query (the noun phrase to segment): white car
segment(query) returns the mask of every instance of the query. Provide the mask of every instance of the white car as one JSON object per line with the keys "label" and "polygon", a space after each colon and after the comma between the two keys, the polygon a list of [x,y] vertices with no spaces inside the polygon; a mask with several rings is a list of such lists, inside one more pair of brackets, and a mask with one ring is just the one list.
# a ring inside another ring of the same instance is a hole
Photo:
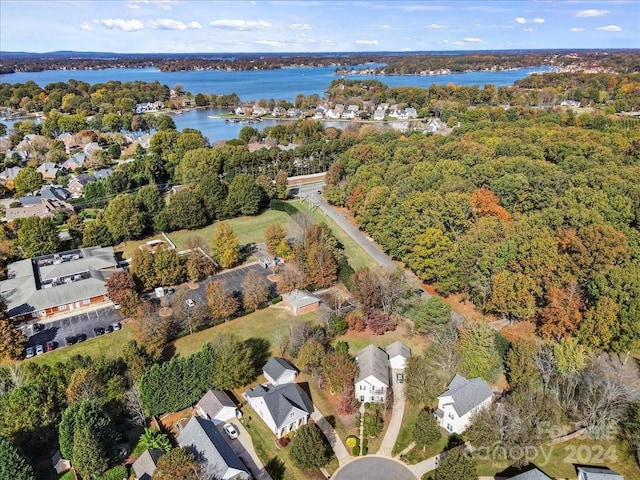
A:
{"label": "white car", "polygon": [[36,356],[44,353],[44,345],[40,344],[38,344],[35,349]]}
{"label": "white car", "polygon": [[35,354],[34,348],[32,347],[27,347],[25,351],[25,358],[30,358],[34,356]]}
{"label": "white car", "polygon": [[115,310],[119,310],[121,309],[121,305],[118,303],[114,302],[113,305]]}
{"label": "white car", "polygon": [[225,423],[227,424],[224,424],[223,428],[225,432],[229,437],[230,439],[234,439],[238,438],[238,432],[235,427],[231,424],[229,423]]}
{"label": "white car", "polygon": [[117,323],[112,324],[113,330],[116,331],[121,330],[121,324],[117,322]]}
{"label": "white car", "polygon": [[188,307],[193,307],[195,306],[195,302],[192,299],[188,298],[187,300],[186,298],[186,303]]}

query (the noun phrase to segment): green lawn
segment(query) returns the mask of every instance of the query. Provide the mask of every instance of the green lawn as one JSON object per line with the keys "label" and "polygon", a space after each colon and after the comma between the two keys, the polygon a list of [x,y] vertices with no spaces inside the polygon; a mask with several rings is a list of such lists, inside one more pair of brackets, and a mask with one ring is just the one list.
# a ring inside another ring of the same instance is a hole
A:
{"label": "green lawn", "polygon": [[316,221],[326,223],[334,234],[343,245],[349,263],[354,270],[363,267],[367,266],[374,269],[378,267],[377,262],[367,253],[346,233],[331,219],[323,214],[321,210],[310,211],[304,202],[297,200],[287,202],[298,210],[307,213]]}
{"label": "green lawn", "polygon": [[[288,228],[290,220],[288,215],[284,212],[273,210],[267,210],[258,216],[241,217],[225,220],[232,228],[240,244],[257,243],[264,243],[264,237],[263,233],[265,228],[272,223],[279,223]],[[187,248],[187,240],[191,237],[200,237],[206,247],[210,246],[212,241],[217,222],[198,230],[183,230],[172,232],[168,234],[169,238],[175,243],[178,250],[183,250]]]}
{"label": "green lawn", "polygon": [[295,317],[291,315],[281,306],[269,307],[211,328],[180,338],[174,342],[176,353],[183,356],[199,351],[203,345],[210,342],[222,333],[228,333],[235,334],[244,339],[252,337],[264,338],[270,342],[273,354],[279,355],[275,339],[276,332],[287,333],[289,325],[297,323],[317,321],[315,312]]}
{"label": "green lawn", "polygon": [[346,341],[349,345],[349,353],[354,354],[367,346],[371,344],[384,348],[398,340],[410,347],[414,355],[421,355],[426,342],[422,336],[418,335],[409,336],[407,332],[406,323],[400,323],[395,331],[387,332],[382,335],[375,335],[368,330],[361,332],[357,332],[349,331],[345,334],[337,338],[336,341],[341,340]]}
{"label": "green lawn", "polygon": [[65,346],[24,361],[31,362],[43,365],[53,365],[58,362],[64,362],[75,355],[89,356],[95,359],[101,356],[115,358],[119,356],[126,343],[133,338],[132,329],[130,325],[124,324],[122,330],[96,338],[89,338],[87,341],[70,346]]}
{"label": "green lawn", "polygon": [[406,402],[402,425],[402,426],[392,452],[394,456],[398,454],[412,443],[413,427],[417,420],[420,407],[411,405]]}
{"label": "green lawn", "polygon": [[[555,445],[539,447],[537,456],[532,462],[551,477],[572,479],[576,478],[575,464],[605,465],[621,474],[626,478],[640,478],[640,472],[633,459],[625,452],[623,447],[619,442],[604,440],[593,440],[586,437],[581,437],[571,441]],[[478,476],[487,476],[496,474],[509,466],[509,462],[489,459],[478,460],[477,472]]]}
{"label": "green lawn", "polygon": [[128,259],[132,257],[134,252],[142,245],[149,241],[154,240],[161,240],[166,241],[164,237],[159,233],[158,234],[136,241],[132,240],[124,242],[114,247],[114,252],[121,252],[123,259]]}

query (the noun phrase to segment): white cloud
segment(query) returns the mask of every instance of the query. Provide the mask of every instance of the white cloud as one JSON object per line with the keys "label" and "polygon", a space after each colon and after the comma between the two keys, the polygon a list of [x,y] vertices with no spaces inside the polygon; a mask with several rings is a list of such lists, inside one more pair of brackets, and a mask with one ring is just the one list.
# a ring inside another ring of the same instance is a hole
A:
{"label": "white cloud", "polygon": [[525,32],[530,32],[534,31],[534,28],[530,27],[526,28],[523,28],[522,31]]}
{"label": "white cloud", "polygon": [[89,24],[85,22],[77,26],[82,30],[86,30],[87,31],[92,30],[92,28]]}
{"label": "white cloud", "polygon": [[277,41],[267,40],[258,40],[254,42],[254,43],[271,47],[282,47],[286,45],[285,43]]}
{"label": "white cloud", "polygon": [[517,23],[523,24],[527,22],[528,21],[524,18],[522,17],[519,17],[515,18],[515,20]]}
{"label": "white cloud", "polygon": [[463,41],[467,43],[481,43],[483,40],[481,38],[468,37],[463,39]]}
{"label": "white cloud", "polygon": [[380,41],[376,40],[356,40],[355,43],[361,45],[378,45]]}
{"label": "white cloud", "polygon": [[140,6],[136,4],[126,4],[125,6],[130,9],[135,10],[141,9],[140,8]]}
{"label": "white cloud", "polygon": [[534,18],[533,21],[534,23],[538,23],[540,24],[545,23],[545,19],[543,18]]}
{"label": "white cloud", "polygon": [[466,44],[464,42],[460,41],[455,41],[450,43],[453,45],[460,46],[466,46]]}
{"label": "white cloud", "polygon": [[571,30],[569,31],[574,32],[580,32],[585,31],[585,28],[573,27],[569,29]]}
{"label": "white cloud", "polygon": [[392,26],[387,24],[383,24],[378,27],[382,29],[388,30],[392,29]]}
{"label": "white cloud", "polygon": [[94,20],[94,22],[102,25],[109,29],[119,29],[128,32],[137,31],[145,28],[142,22],[136,19],[127,20],[117,18],[119,19],[106,19]]}
{"label": "white cloud", "polygon": [[609,12],[606,10],[589,9],[587,10],[580,11],[576,13],[576,17],[598,17],[606,15]]}
{"label": "white cloud", "polygon": [[444,29],[448,28],[448,26],[443,24],[431,23],[433,24],[428,24],[426,27],[430,29]]}
{"label": "white cloud", "polygon": [[187,28],[186,24],[180,21],[175,20],[171,19],[159,19],[155,20],[151,20],[148,22],[151,27],[156,29],[165,30],[186,30]]}
{"label": "white cloud", "polygon": [[192,29],[201,29],[202,27],[202,26],[199,22],[195,21],[193,21],[186,24],[187,28]]}
{"label": "white cloud", "polygon": [[291,24],[288,26],[290,29],[299,30],[311,30],[311,26],[305,23],[306,24]]}
{"label": "white cloud", "polygon": [[209,25],[214,28],[226,30],[238,30],[242,31],[259,30],[263,30],[272,28],[272,24],[261,20],[257,21],[252,21],[229,19],[222,19],[209,22]]}
{"label": "white cloud", "polygon": [[622,31],[622,28],[620,26],[614,25],[609,25],[605,26],[599,27],[595,30],[603,31],[607,31],[618,32]]}
{"label": "white cloud", "polygon": [[140,8],[138,4],[144,4],[157,6],[161,10],[167,11],[172,10],[172,4],[178,0],[129,0],[129,4],[126,4],[127,8],[136,9]]}

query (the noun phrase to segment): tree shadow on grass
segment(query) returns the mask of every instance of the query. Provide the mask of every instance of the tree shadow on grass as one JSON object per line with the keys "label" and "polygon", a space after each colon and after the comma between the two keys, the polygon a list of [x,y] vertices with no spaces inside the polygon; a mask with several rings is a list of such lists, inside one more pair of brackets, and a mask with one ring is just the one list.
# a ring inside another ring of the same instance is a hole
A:
{"label": "tree shadow on grass", "polygon": [[286,469],[284,462],[277,457],[273,457],[265,466],[265,470],[269,473],[273,480],[283,480]]}

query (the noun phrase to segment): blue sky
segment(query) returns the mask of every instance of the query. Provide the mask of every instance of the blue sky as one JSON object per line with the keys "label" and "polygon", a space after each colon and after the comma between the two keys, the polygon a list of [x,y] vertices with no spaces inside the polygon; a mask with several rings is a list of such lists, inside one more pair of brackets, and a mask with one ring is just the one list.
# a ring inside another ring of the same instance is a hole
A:
{"label": "blue sky", "polygon": [[231,52],[312,52],[458,50],[567,48],[640,48],[640,0],[575,1],[571,0],[503,1],[417,1],[395,0],[344,1],[334,0],[232,1],[132,0],[128,1],[0,0],[0,50],[40,52],[63,50],[134,53]]}

